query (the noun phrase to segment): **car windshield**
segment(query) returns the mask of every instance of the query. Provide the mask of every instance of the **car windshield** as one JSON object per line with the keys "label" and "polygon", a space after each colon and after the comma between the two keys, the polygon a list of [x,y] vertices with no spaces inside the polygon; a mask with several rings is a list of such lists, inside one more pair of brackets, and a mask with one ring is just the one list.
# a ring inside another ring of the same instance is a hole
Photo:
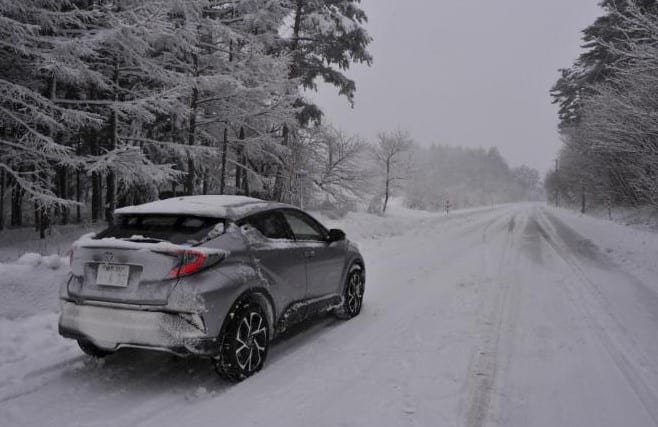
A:
{"label": "car windshield", "polygon": [[94,238],[115,238],[136,241],[156,242],[165,241],[177,244],[184,244],[195,245],[211,239],[223,233],[225,220],[218,218],[184,215],[160,214],[134,215],[121,215],[116,218],[116,223],[100,233]]}

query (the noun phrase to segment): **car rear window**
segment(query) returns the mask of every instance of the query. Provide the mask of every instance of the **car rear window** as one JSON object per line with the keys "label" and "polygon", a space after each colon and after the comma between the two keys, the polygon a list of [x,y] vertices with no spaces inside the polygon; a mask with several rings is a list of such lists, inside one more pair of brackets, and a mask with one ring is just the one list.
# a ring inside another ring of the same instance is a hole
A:
{"label": "car rear window", "polygon": [[107,238],[114,238],[139,241],[165,241],[177,244],[187,244],[194,245],[218,236],[224,232],[225,219],[186,215],[156,214],[135,214],[131,215],[120,215],[115,218],[116,223],[95,236],[96,239]]}

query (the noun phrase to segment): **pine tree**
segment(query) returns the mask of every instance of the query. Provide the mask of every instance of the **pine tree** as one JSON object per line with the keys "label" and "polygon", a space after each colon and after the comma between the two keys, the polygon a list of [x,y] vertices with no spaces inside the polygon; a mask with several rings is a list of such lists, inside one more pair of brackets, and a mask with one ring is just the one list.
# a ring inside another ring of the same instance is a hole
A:
{"label": "pine tree", "polygon": [[658,159],[655,154],[655,136],[658,125],[654,119],[658,58],[658,5],[654,2],[628,0],[602,3],[607,13],[586,30],[587,52],[583,53],[572,70],[564,71],[565,75],[559,82],[554,96],[561,102],[561,129],[565,144],[559,155],[560,172],[547,181],[548,193],[558,192],[560,198],[572,203],[579,203],[584,211],[587,202],[597,204],[609,203],[630,205],[645,204],[658,204],[656,193],[658,189]]}
{"label": "pine tree", "polygon": [[594,84],[608,80],[615,74],[616,66],[625,59],[619,54],[619,50],[623,50],[628,46],[629,38],[638,40],[644,36],[641,29],[635,29],[626,28],[629,16],[635,10],[644,15],[653,16],[658,15],[658,4],[653,0],[603,0],[600,5],[606,13],[583,31],[583,46],[585,50],[571,67],[559,70],[561,76],[551,90],[552,101],[559,105],[560,128],[576,126],[581,117],[581,100],[591,93],[590,87]]}
{"label": "pine tree", "polygon": [[93,13],[78,9],[73,1],[61,0],[28,0],[19,2],[0,0],[0,120],[0,167],[4,172],[8,186],[12,192],[12,216],[14,225],[20,225],[22,200],[24,195],[37,204],[39,212],[44,212],[52,206],[71,203],[53,192],[54,167],[77,167],[85,161],[63,143],[63,135],[82,126],[98,126],[101,120],[97,115],[57,105],[53,100],[56,96],[58,80],[71,79],[85,71],[75,71],[51,66],[54,62],[72,60],[71,52],[58,50],[60,40],[67,32],[83,29],[88,21],[93,18]]}
{"label": "pine tree", "polygon": [[[332,85],[353,105],[356,88],[355,82],[347,77],[344,73],[352,63],[363,63],[371,65],[373,56],[366,50],[372,39],[364,27],[368,17],[359,6],[360,0],[287,0],[286,4],[292,16],[292,23],[287,48],[292,53],[291,78],[299,79],[303,89],[316,89],[316,79],[320,78],[325,82]],[[312,121],[319,122],[322,114],[318,107],[300,98],[297,103],[301,110],[297,116],[302,124]]]}

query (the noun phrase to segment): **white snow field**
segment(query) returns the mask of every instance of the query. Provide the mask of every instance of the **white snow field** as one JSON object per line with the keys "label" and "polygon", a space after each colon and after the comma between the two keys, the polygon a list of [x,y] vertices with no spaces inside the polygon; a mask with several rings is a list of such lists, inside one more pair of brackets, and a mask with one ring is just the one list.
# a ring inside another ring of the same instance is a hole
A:
{"label": "white snow field", "polygon": [[177,358],[164,354],[124,350],[100,362],[83,355],[74,343],[57,336],[57,283],[67,272],[52,259],[0,265],[0,426],[354,426],[464,426],[629,427],[658,425],[658,235],[532,203],[441,214],[418,213],[398,208],[384,218],[355,213],[328,225],[344,228],[351,238],[359,242],[368,263],[365,303],[361,316],[346,322],[325,317],[297,329],[274,344],[263,372],[237,385],[219,381],[207,361]]}

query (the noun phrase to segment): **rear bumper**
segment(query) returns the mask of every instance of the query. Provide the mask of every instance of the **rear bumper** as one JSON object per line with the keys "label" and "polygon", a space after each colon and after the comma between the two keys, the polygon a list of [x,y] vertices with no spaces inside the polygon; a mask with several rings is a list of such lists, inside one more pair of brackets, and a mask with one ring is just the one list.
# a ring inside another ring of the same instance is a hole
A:
{"label": "rear bumper", "polygon": [[165,351],[181,355],[192,355],[213,356],[219,353],[219,343],[216,338],[207,336],[201,317],[184,313],[171,313],[154,311],[134,310],[116,307],[79,304],[63,300],[61,304],[61,312],[59,320],[59,332],[63,337],[89,341],[102,349],[113,350],[124,347],[134,347]]}

